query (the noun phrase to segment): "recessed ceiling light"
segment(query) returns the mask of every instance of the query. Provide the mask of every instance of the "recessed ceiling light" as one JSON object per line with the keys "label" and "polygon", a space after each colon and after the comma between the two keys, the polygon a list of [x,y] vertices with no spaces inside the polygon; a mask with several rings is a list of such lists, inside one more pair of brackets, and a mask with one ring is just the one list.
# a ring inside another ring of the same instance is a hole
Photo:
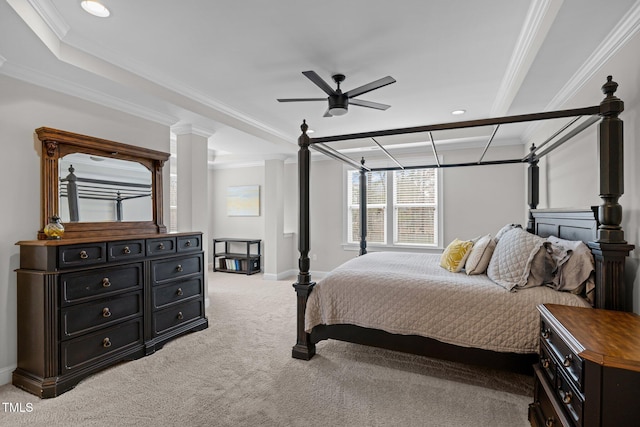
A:
{"label": "recessed ceiling light", "polygon": [[95,16],[100,17],[106,17],[110,16],[110,12],[104,5],[97,1],[90,0],[86,0],[81,2],[81,7],[87,12]]}
{"label": "recessed ceiling light", "polygon": [[465,113],[466,111],[467,110],[459,109],[457,110],[455,110],[450,113],[453,115],[461,115]]}
{"label": "recessed ceiling light", "polygon": [[313,129],[308,129],[306,133],[309,134],[311,134],[315,132]]}

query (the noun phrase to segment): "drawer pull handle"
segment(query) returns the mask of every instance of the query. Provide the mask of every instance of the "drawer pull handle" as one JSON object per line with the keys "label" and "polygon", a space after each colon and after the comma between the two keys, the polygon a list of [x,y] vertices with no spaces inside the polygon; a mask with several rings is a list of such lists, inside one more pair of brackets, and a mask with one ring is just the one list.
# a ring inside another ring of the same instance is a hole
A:
{"label": "drawer pull handle", "polygon": [[569,391],[564,393],[562,397],[562,401],[566,404],[570,404],[572,400],[572,393],[573,392]]}
{"label": "drawer pull handle", "polygon": [[123,253],[126,254],[130,254],[131,252],[130,248],[127,246],[125,246],[123,250]]}
{"label": "drawer pull handle", "polygon": [[187,240],[185,244],[187,247],[191,247],[192,245],[191,241],[189,240]]}
{"label": "drawer pull handle", "polygon": [[81,259],[88,259],[89,256],[88,255],[86,251],[85,250],[81,250],[83,251],[80,251],[79,255]]}
{"label": "drawer pull handle", "polygon": [[102,344],[104,348],[108,348],[111,347],[112,344],[109,338],[108,337],[103,339]]}
{"label": "drawer pull handle", "polygon": [[179,320],[183,320],[184,318],[183,314],[182,312],[178,312],[177,319]]}
{"label": "drawer pull handle", "polygon": [[555,420],[551,417],[550,417],[546,420],[545,425],[545,427],[553,427],[555,424]]}
{"label": "drawer pull handle", "polygon": [[178,288],[176,293],[178,296],[182,296],[183,294],[183,290],[180,288]]}
{"label": "drawer pull handle", "polygon": [[159,251],[160,250],[164,250],[165,248],[164,244],[162,243],[161,242],[158,246]]}
{"label": "drawer pull handle", "polygon": [[178,263],[176,270],[179,272],[183,272],[183,267],[179,264]]}
{"label": "drawer pull handle", "polygon": [[108,318],[111,317],[112,313],[110,311],[108,307],[104,307],[102,311],[102,315],[104,318]]}
{"label": "drawer pull handle", "polygon": [[550,337],[550,333],[549,329],[545,329],[541,330],[541,335],[544,339],[548,339]]}
{"label": "drawer pull handle", "polygon": [[549,359],[545,358],[542,358],[544,359],[541,359],[541,363],[542,367],[546,369],[549,368],[550,363]]}
{"label": "drawer pull handle", "polygon": [[110,281],[108,277],[106,277],[102,279],[102,286],[105,288],[107,288],[111,286],[111,285]]}
{"label": "drawer pull handle", "polygon": [[566,354],[564,361],[563,360],[563,364],[565,367],[569,367],[571,366],[573,361],[573,357],[572,354],[568,354],[567,356]]}

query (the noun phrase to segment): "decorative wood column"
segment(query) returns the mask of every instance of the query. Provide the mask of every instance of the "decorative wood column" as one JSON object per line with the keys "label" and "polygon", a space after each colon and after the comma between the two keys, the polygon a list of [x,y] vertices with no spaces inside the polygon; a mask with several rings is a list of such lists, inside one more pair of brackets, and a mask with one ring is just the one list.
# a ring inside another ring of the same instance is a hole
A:
{"label": "decorative wood column", "polygon": [[296,281],[293,285],[297,295],[297,342],[292,351],[292,357],[297,359],[310,360],[315,354],[315,344],[311,342],[309,334],[305,332],[305,315],[307,300],[316,282],[311,282],[309,253],[310,245],[310,210],[309,205],[310,193],[310,153],[309,148],[310,140],[307,134],[308,126],[304,120],[301,126],[302,133],[298,140],[299,149],[298,156],[299,190],[299,273]]}
{"label": "decorative wood column", "polygon": [[360,170],[359,180],[360,204],[360,248],[359,255],[363,255],[367,253],[366,245],[367,246],[366,240],[367,232],[367,216],[368,212],[367,205],[367,186],[366,171],[364,168],[365,161],[364,156],[361,160],[361,165],[363,166]]}
{"label": "decorative wood column", "polygon": [[621,227],[622,217],[622,208],[618,201],[624,192],[623,143],[623,122],[618,116],[624,109],[624,102],[614,95],[619,85],[612,80],[612,76],[608,76],[602,90],[606,96],[600,105],[600,115],[603,117],[599,125],[598,144],[600,195],[602,203],[598,208],[598,219],[600,224],[598,228],[597,241],[588,243],[591,249],[598,267],[599,274],[596,278],[597,296],[596,306],[608,309],[627,311],[631,311],[632,290],[626,286],[624,274],[625,266],[625,258],[634,247],[624,240],[624,232]]}
{"label": "decorative wood column", "polygon": [[534,153],[536,147],[532,144],[530,148],[528,174],[528,195],[529,215],[527,229],[530,233],[535,233],[535,220],[531,211],[537,208],[539,201],[539,168],[538,164],[539,160]]}

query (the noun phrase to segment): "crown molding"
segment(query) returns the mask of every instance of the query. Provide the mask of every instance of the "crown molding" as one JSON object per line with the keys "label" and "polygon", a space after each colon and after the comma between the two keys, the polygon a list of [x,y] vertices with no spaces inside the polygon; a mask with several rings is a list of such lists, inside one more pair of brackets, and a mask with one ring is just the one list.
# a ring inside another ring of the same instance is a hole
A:
{"label": "crown molding", "polygon": [[142,107],[138,104],[132,103],[99,91],[80,85],[74,81],[65,80],[31,68],[20,66],[0,60],[0,73],[13,78],[67,95],[72,96],[106,107],[167,126],[170,126],[178,121],[178,118],[170,115],[160,113],[154,110]]}
{"label": "crown molding", "polygon": [[170,130],[173,134],[178,135],[187,135],[191,134],[206,138],[212,137],[215,133],[215,130],[207,129],[189,124],[178,124],[171,126]]}
{"label": "crown molding", "polygon": [[563,0],[533,0],[527,14],[510,60],[499,88],[491,110],[491,115],[495,117],[505,115],[509,109],[523,82],[561,7]]}
{"label": "crown molding", "polygon": [[[100,51],[98,55],[84,43],[82,39],[74,38],[72,29],[64,20],[50,0],[22,0],[26,2],[38,15],[43,22],[58,39],[58,46],[45,43],[48,47],[61,51],[63,45],[66,51],[75,50],[81,51],[85,55],[96,58],[154,84],[165,89],[180,95],[191,102],[194,102],[214,111],[222,117],[210,117],[214,120],[224,122],[229,126],[237,127],[238,123],[230,123],[224,116],[244,125],[271,136],[271,140],[275,142],[286,143],[291,139],[290,135],[269,126],[256,119],[212,98],[204,96],[202,92],[161,74],[158,70],[143,66],[133,58],[126,58],[105,46],[100,46]],[[86,69],[80,61],[72,55],[59,55],[58,52],[53,52],[61,60],[81,68]],[[198,111],[194,112],[206,116],[209,114]],[[10,4],[21,1],[19,0],[9,0]],[[188,105],[180,105],[184,108],[191,109]],[[19,13],[24,20],[26,17]],[[36,34],[41,35],[37,30]]]}
{"label": "crown molding", "polygon": [[[578,93],[591,78],[601,69],[603,65],[615,55],[626,43],[636,35],[640,29],[640,0],[638,0],[594,51],[548,104],[543,111],[551,111],[559,109]],[[528,141],[534,137],[535,133],[540,128],[540,123],[533,122],[527,128],[523,134],[523,139]]]}
{"label": "crown molding", "polygon": [[633,5],[633,6],[607,36],[589,57],[556,95],[547,106],[545,110],[552,110],[557,109],[568,101],[600,70],[602,66],[614,56],[629,40],[633,38],[640,29],[640,0]]}
{"label": "crown molding", "polygon": [[27,0],[31,6],[40,16],[57,37],[61,40],[65,37],[71,28],[70,27],[63,18],[50,0]]}

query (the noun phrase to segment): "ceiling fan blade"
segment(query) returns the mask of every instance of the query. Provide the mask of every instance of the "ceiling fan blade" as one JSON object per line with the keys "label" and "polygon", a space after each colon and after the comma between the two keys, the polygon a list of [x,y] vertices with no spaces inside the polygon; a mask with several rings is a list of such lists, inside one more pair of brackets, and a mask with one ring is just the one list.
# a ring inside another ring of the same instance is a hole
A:
{"label": "ceiling fan blade", "polygon": [[294,98],[290,99],[277,99],[277,101],[282,102],[297,102],[316,101],[327,101],[327,98]]}
{"label": "ceiling fan blade", "polygon": [[344,94],[350,98],[355,97],[371,91],[385,86],[397,82],[393,77],[388,76],[383,78],[382,78],[362,86],[351,90]]}
{"label": "ceiling fan blade", "polygon": [[385,110],[391,107],[389,106],[391,105],[384,104],[368,101],[357,99],[349,99],[349,104],[381,110]]}
{"label": "ceiling fan blade", "polygon": [[326,93],[329,95],[336,95],[335,90],[326,82],[314,71],[303,71],[302,73]]}

